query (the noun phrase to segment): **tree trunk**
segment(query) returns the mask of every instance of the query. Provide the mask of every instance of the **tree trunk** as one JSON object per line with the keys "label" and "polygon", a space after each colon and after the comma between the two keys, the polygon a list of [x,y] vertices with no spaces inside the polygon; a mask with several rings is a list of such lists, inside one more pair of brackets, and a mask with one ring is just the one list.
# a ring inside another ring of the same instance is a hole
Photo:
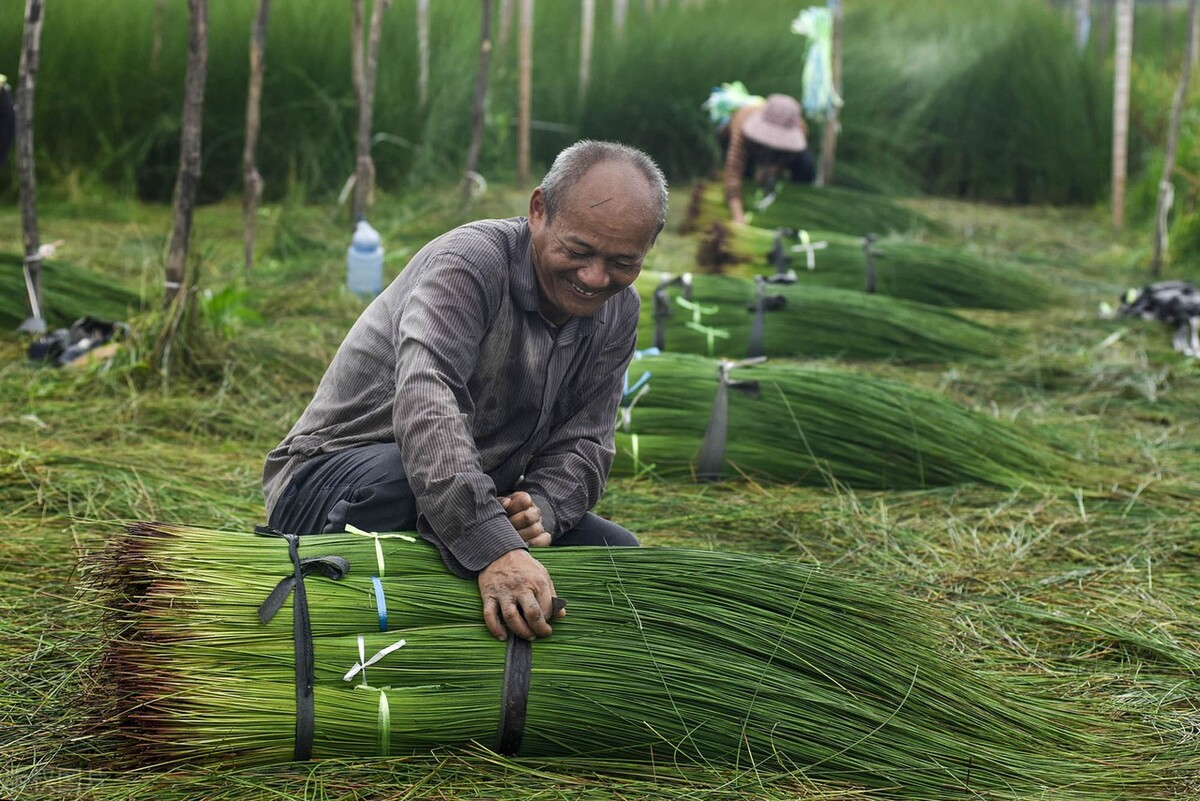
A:
{"label": "tree trunk", "polygon": [[1194,44],[1190,51],[1190,63],[1194,69],[1200,59],[1200,17],[1194,14],[1190,14],[1190,35]]}
{"label": "tree trunk", "polygon": [[201,172],[201,139],[207,63],[207,0],[188,0],[189,14],[189,41],[181,137],[180,163],[175,191],[174,221],[166,268],[165,302],[169,306],[183,286],[193,218],[196,192]]}
{"label": "tree trunk", "polygon": [[1188,35],[1182,66],[1182,75],[1174,97],[1164,156],[1164,164],[1158,192],[1155,236],[1151,267],[1152,276],[1159,277],[1167,251],[1167,222],[1174,194],[1172,180],[1174,169],[1183,109],[1187,95],[1193,61],[1197,48],[1197,29],[1200,16],[1200,0],[1190,0],[1188,11]]}
{"label": "tree trunk", "polygon": [[524,186],[529,183],[530,163],[530,139],[532,80],[532,43],[534,0],[521,0],[520,7],[518,46],[519,53],[518,60],[519,79],[518,90],[518,183]]}
{"label": "tree trunk", "polygon": [[[840,128],[839,109],[834,105],[830,110],[823,129],[822,144],[817,181],[819,186],[828,186],[833,184],[837,144]],[[832,78],[833,88],[840,97],[842,92],[842,46],[843,6],[841,0],[830,0],[829,4],[832,20],[831,46]]]}
{"label": "tree trunk", "polygon": [[365,55],[361,46],[362,38],[363,0],[353,0],[354,17],[352,38],[355,46],[354,63],[355,83],[358,96],[359,111],[355,181],[350,224],[352,228],[365,216],[373,199],[375,168],[370,152],[374,97],[378,60],[378,52],[383,14],[390,4],[390,0],[376,0],[373,7]]}
{"label": "tree trunk", "polygon": [[1077,49],[1082,52],[1086,47],[1089,36],[1091,23],[1091,0],[1074,0],[1074,21],[1075,41]]}
{"label": "tree trunk", "polygon": [[152,73],[157,73],[159,67],[162,45],[162,34],[165,0],[155,0],[151,62],[150,66]]}
{"label": "tree trunk", "polygon": [[492,46],[491,33],[492,0],[482,0],[482,10],[480,42],[472,108],[472,130],[464,178],[463,198],[465,202],[469,201],[480,154],[483,133],[487,83]]}
{"label": "tree trunk", "polygon": [[419,107],[423,109],[427,106],[429,89],[430,43],[429,0],[418,0],[417,7],[418,69],[418,95]]}
{"label": "tree trunk", "polygon": [[264,69],[265,43],[269,16],[270,0],[259,0],[258,12],[252,25],[250,48],[250,71],[246,118],[246,134],[243,158],[244,188],[243,210],[244,214],[244,268],[248,272],[253,268],[255,244],[257,206],[263,192],[263,181],[256,167],[256,150],[261,122],[261,101]]}
{"label": "tree trunk", "polygon": [[1112,223],[1115,230],[1122,231],[1124,220],[1127,168],[1127,147],[1130,87],[1130,69],[1132,50],[1133,20],[1133,0],[1117,0],[1117,30],[1114,71],[1113,136],[1112,163]]}
{"label": "tree trunk", "polygon": [[20,198],[24,252],[24,270],[31,315],[30,320],[24,328],[32,333],[44,333],[45,327],[41,312],[41,282],[40,245],[37,220],[34,148],[34,97],[40,50],[40,40],[44,16],[44,0],[26,0],[22,49],[20,58],[16,106],[17,118],[18,166],[20,177]]}
{"label": "tree trunk", "polygon": [[590,80],[595,18],[595,0],[582,0],[581,39],[580,59],[578,89],[578,102],[581,109],[586,101]]}

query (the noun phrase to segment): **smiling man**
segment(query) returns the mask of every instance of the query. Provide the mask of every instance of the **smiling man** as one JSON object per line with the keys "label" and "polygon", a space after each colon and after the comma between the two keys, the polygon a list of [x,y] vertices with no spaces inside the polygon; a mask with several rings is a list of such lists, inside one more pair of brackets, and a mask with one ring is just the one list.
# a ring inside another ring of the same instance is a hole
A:
{"label": "smiling man", "polygon": [[531,197],[528,217],[471,222],[422,247],[402,272],[365,310],[341,345],[299,421],[266,459],[263,484],[270,524],[279,531],[299,534],[342,531],[347,524],[374,531],[416,530],[436,545],[453,573],[478,580],[484,621],[494,636],[545,637],[551,633],[553,581],[528,548],[549,545],[637,545],[632,533],[589,512],[601,497],[615,451],[613,437],[625,371],[635,348],[640,301],[632,285],[665,220],[668,188],[661,172],[645,153],[616,143],[583,141],[563,150]]}

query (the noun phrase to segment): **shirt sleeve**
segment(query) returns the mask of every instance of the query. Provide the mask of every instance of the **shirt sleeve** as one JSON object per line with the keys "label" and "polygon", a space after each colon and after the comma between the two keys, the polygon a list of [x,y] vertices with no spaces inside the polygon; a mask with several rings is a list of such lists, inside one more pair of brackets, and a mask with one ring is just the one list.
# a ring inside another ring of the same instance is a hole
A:
{"label": "shirt sleeve", "polygon": [[542,513],[543,525],[553,539],[575,527],[585,514],[601,499],[615,453],[614,436],[617,413],[623,390],[623,378],[636,346],[640,302],[636,297],[608,338],[596,362],[589,366],[585,379],[578,386],[564,388],[563,416],[555,420],[548,440],[527,466],[525,477],[519,488],[528,491]]}
{"label": "shirt sleeve", "polygon": [[489,282],[480,268],[458,256],[443,253],[433,259],[408,300],[398,325],[395,394],[392,407],[393,428],[421,517],[417,528],[438,546],[452,571],[465,577],[478,572],[504,553],[526,546],[500,506],[494,482],[485,473],[468,423],[473,409],[467,383],[477,360],[481,341],[497,311],[503,282]]}
{"label": "shirt sleeve", "polygon": [[749,107],[744,107],[735,112],[729,123],[730,140],[726,155],[723,176],[723,183],[726,200],[742,198],[742,184],[747,158],[747,141],[743,131],[743,122]]}

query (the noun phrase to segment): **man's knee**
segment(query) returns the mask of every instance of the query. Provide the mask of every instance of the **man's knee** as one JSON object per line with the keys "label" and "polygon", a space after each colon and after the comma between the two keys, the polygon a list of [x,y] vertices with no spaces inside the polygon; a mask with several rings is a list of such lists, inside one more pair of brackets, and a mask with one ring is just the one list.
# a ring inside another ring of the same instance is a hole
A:
{"label": "man's knee", "polygon": [[558,546],[597,546],[620,547],[636,547],[640,545],[636,535],[621,526],[588,511],[574,529],[561,535],[552,543]]}

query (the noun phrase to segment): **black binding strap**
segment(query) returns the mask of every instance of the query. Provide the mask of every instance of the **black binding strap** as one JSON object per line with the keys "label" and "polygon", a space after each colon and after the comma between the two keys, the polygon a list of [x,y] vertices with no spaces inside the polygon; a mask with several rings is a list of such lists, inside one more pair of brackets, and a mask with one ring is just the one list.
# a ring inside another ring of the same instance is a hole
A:
{"label": "black binding strap", "polygon": [[[499,721],[494,749],[499,755],[514,756],[519,752],[525,728],[528,694],[532,664],[532,642],[510,633],[506,641],[505,668]],[[565,600],[556,597],[552,599],[551,620],[566,606]]]}
{"label": "black binding strap", "polygon": [[313,573],[335,580],[343,578],[350,570],[348,560],[338,556],[323,556],[300,559],[298,551],[299,536],[290,534],[277,534],[286,540],[294,572],[280,581],[259,608],[259,620],[264,624],[270,621],[282,606],[289,594],[293,592],[293,627],[295,656],[296,718],[293,760],[306,762],[311,756],[315,721],[313,688],[315,667],[311,626],[303,577]]}

